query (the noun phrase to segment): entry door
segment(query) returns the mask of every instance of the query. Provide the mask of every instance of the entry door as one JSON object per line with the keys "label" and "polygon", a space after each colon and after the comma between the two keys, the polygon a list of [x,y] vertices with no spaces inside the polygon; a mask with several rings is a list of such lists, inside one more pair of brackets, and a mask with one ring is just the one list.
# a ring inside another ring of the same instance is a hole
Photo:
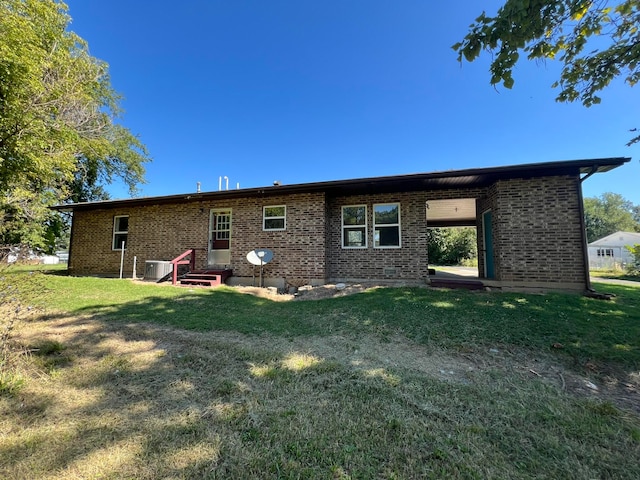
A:
{"label": "entry door", "polygon": [[209,246],[208,265],[230,265],[231,251],[230,252],[231,239],[232,213],[230,209],[213,209],[210,213]]}
{"label": "entry door", "polygon": [[492,232],[492,216],[491,210],[485,211],[482,216],[482,221],[484,241],[484,270],[486,278],[494,278],[494,256]]}

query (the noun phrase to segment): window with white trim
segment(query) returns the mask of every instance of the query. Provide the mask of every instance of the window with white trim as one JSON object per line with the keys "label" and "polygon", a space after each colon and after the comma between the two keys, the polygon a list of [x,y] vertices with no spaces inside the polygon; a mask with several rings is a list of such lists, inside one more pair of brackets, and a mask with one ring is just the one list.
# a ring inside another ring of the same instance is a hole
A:
{"label": "window with white trim", "polygon": [[353,206],[342,206],[342,248],[367,248],[367,210],[365,205],[355,205]]}
{"label": "window with white trim", "polygon": [[263,230],[270,231],[279,231],[286,230],[286,206],[283,205],[279,206],[267,206],[263,207]]}
{"label": "window with white trim", "polygon": [[373,204],[373,211],[374,248],[398,248],[401,246],[400,225],[400,203],[390,203],[388,204]]}
{"label": "window with white trim", "polygon": [[598,248],[597,251],[597,256],[600,257],[614,257],[614,252],[612,248]]}
{"label": "window with white trim", "polygon": [[114,219],[113,233],[112,250],[122,250],[123,242],[126,250],[128,238],[128,227],[129,215],[124,215],[122,216],[115,216]]}

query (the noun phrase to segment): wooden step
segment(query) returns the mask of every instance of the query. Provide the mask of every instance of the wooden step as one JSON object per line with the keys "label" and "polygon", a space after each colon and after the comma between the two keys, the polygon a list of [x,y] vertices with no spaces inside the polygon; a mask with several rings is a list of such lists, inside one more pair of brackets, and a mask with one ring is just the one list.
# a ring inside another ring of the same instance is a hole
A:
{"label": "wooden step", "polygon": [[475,290],[479,290],[484,289],[484,285],[481,281],[477,280],[450,279],[430,277],[429,282],[431,287],[439,288],[460,289]]}
{"label": "wooden step", "polygon": [[180,280],[180,285],[199,285],[208,286],[212,287],[221,285],[220,279],[212,279],[190,278],[185,278]]}
{"label": "wooden step", "polygon": [[198,275],[219,275],[223,282],[234,273],[232,269],[204,269],[202,270],[194,270],[188,273],[189,276]]}
{"label": "wooden step", "polygon": [[200,285],[212,287],[222,285],[226,280],[226,279],[232,275],[232,269],[208,269],[206,270],[194,270],[184,275],[179,281],[181,285]]}
{"label": "wooden step", "polygon": [[204,273],[197,273],[191,272],[186,274],[185,274],[183,278],[194,279],[215,280],[215,279],[222,280],[222,275],[218,274]]}

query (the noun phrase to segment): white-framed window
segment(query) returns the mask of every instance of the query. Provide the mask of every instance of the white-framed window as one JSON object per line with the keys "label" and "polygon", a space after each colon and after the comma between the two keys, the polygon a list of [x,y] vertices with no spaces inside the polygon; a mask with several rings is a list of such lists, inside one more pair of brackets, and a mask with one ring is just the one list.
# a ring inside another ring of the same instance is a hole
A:
{"label": "white-framed window", "polygon": [[388,203],[386,204],[373,204],[373,211],[374,248],[400,248],[401,244],[400,225],[400,203]]}
{"label": "white-framed window", "polygon": [[278,206],[263,206],[263,230],[270,231],[279,231],[286,230],[286,206],[282,205]]}
{"label": "white-framed window", "polygon": [[367,207],[364,205],[355,205],[351,206],[342,206],[342,248],[367,248]]}
{"label": "white-framed window", "polygon": [[129,215],[122,215],[118,216],[114,216],[113,233],[112,250],[122,250],[123,241],[126,250],[128,239],[129,219]]}
{"label": "white-framed window", "polygon": [[220,210],[213,213],[213,224],[214,228],[213,233],[213,237],[214,241],[229,241],[231,234],[231,210]]}
{"label": "white-framed window", "polygon": [[614,257],[614,250],[611,248],[598,248],[597,251],[597,256],[600,257]]}

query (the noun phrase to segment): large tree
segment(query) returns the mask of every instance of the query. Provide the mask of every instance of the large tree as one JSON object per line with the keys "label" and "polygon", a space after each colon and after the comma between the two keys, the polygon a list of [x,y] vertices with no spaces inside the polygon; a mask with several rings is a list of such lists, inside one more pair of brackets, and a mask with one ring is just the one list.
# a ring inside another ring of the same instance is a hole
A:
{"label": "large tree", "polygon": [[[630,87],[636,84],[640,78],[640,0],[507,0],[494,17],[483,12],[470,26],[470,30],[463,40],[452,47],[458,52],[458,60],[474,61],[484,50],[492,54],[490,84],[501,84],[510,89],[514,83],[512,72],[522,53],[530,60],[558,60],[562,65],[561,77],[552,85],[559,88],[558,101],[567,102],[579,101],[587,107],[600,102],[599,92],[620,75]],[[630,140],[629,144],[640,141],[639,135]]]}
{"label": "large tree", "polygon": [[119,178],[135,193],[136,186],[144,179],[144,163],[150,159],[144,146],[128,129],[118,123],[120,97],[111,86],[107,64],[91,56],[86,42],[69,29],[70,18],[66,4],[55,0],[0,0],[0,243],[26,243],[36,247],[47,247],[47,229],[56,223],[46,207],[53,203],[88,200],[106,197],[103,186]]}
{"label": "large tree", "polygon": [[585,223],[587,235],[587,240],[589,243],[616,232],[617,231],[635,231],[640,232],[640,223],[634,214],[640,206],[636,206],[631,202],[619,194],[608,192],[598,197],[590,197],[584,199],[584,203]]}

